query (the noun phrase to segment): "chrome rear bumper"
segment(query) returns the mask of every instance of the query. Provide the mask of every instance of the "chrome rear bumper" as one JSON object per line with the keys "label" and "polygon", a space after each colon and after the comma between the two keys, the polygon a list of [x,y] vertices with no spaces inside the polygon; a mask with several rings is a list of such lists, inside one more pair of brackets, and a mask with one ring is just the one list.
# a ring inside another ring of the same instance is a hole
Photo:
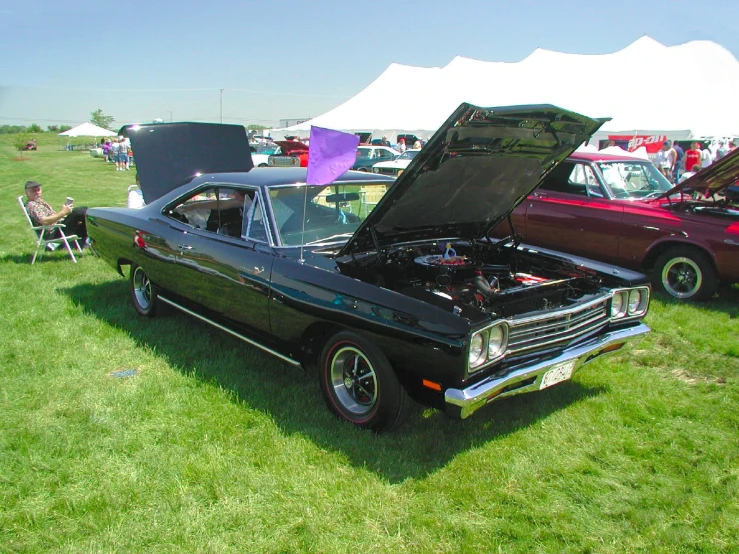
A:
{"label": "chrome rear bumper", "polygon": [[445,411],[451,416],[465,419],[480,408],[494,400],[518,394],[539,390],[542,378],[546,372],[556,366],[574,361],[573,374],[582,366],[599,356],[622,351],[622,347],[639,340],[651,331],[644,323],[630,328],[611,332],[564,350],[560,356],[530,365],[514,368],[507,374],[501,377],[489,377],[464,389],[447,389],[445,393]]}

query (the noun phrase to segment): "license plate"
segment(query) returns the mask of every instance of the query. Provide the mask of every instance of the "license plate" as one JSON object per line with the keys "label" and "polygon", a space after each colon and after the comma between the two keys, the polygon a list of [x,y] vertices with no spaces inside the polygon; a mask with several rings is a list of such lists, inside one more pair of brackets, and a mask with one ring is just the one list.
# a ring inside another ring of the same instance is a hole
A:
{"label": "license plate", "polygon": [[571,376],[576,363],[576,359],[556,365],[545,373],[541,381],[540,389],[546,388],[566,380],[570,379]]}

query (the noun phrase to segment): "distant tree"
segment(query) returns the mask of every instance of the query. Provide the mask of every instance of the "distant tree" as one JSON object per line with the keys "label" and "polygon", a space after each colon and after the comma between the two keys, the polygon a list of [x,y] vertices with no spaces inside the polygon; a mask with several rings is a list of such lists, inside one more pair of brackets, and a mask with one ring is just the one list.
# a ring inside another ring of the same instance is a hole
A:
{"label": "distant tree", "polygon": [[267,129],[270,128],[262,125],[253,124],[251,124],[247,126],[247,130],[252,131],[254,131]]}
{"label": "distant tree", "polygon": [[26,126],[8,125],[0,126],[0,134],[13,134],[26,132]]}
{"label": "distant tree", "polygon": [[43,132],[43,129],[37,124],[33,123],[27,128],[27,132],[34,133],[39,133]]}
{"label": "distant tree", "polygon": [[115,121],[113,116],[105,116],[100,108],[90,113],[91,115],[90,122],[100,127],[111,130],[113,122]]}
{"label": "distant tree", "polygon": [[47,127],[47,131],[51,133],[56,133],[60,132],[59,130],[59,126],[55,125],[50,125],[48,126]]}
{"label": "distant tree", "polygon": [[[18,133],[14,139],[14,143],[13,143],[17,150],[24,152],[26,149],[27,145],[30,140],[30,136],[26,133]],[[22,153],[21,156],[22,158]]]}
{"label": "distant tree", "polygon": [[72,128],[71,126],[67,125],[61,125],[59,128],[59,133],[65,132],[66,131]]}

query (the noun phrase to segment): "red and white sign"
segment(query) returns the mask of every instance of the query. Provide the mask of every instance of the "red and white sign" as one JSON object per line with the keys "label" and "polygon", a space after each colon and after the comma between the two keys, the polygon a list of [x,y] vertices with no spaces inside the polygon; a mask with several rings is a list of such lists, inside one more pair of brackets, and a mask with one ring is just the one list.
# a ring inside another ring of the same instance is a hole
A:
{"label": "red and white sign", "polygon": [[632,152],[643,146],[646,148],[648,154],[654,154],[658,152],[667,138],[667,135],[609,135],[607,139],[615,141],[628,141],[628,151]]}

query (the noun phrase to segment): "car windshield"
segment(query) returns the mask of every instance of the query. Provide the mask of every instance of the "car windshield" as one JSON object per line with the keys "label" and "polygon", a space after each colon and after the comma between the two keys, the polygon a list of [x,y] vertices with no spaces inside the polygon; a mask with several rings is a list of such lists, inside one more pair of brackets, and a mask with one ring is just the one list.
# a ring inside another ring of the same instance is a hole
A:
{"label": "car windshield", "polygon": [[658,196],[674,187],[657,169],[650,161],[636,161],[632,162],[620,161],[617,162],[599,162],[597,165],[603,177],[605,183],[614,198],[623,199],[640,199]]}
{"label": "car windshield", "polygon": [[313,246],[345,243],[352,235],[380,200],[387,190],[388,183],[336,184],[324,186],[279,186],[270,188],[270,198],[277,228],[281,243],[285,246],[313,245]]}
{"label": "car windshield", "polygon": [[405,152],[396,159],[398,160],[411,160],[416,157],[416,156],[419,152],[419,150],[410,150],[412,151],[407,151]]}
{"label": "car windshield", "polygon": [[273,154],[278,151],[279,147],[275,145],[261,145],[256,147],[256,152],[254,153],[261,154]]}

